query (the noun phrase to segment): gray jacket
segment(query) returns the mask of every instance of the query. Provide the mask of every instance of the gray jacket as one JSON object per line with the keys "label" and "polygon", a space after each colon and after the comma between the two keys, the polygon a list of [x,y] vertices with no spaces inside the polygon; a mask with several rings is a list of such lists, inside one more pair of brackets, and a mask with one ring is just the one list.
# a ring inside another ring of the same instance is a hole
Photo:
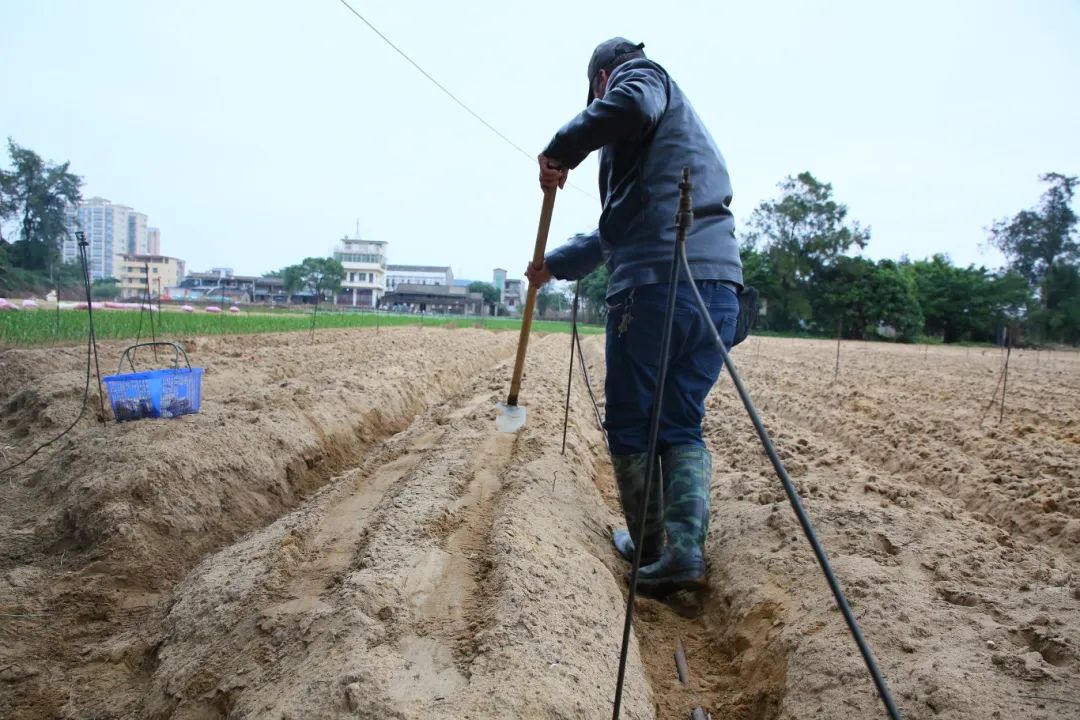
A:
{"label": "gray jacket", "polygon": [[605,262],[610,274],[608,298],[630,287],[668,282],[675,239],[675,221],[682,168],[689,166],[693,185],[694,221],[687,238],[687,253],[695,279],[720,280],[741,287],[743,280],[738,245],[734,235],[734,219],[729,207],[733,191],[723,157],[683,93],[663,68],[648,59],[635,59],[616,67],[610,76],[604,98],[596,101],[557,132],[543,154],[571,169],[576,167],[594,150],[601,149],[599,183],[603,206],[597,231],[578,235],[545,256],[546,264],[557,279],[578,279]]}

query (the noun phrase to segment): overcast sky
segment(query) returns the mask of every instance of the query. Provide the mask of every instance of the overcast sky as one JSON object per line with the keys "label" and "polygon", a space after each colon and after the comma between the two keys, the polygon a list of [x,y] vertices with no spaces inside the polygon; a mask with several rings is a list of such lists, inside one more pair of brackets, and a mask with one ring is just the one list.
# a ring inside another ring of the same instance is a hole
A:
{"label": "overcast sky", "polygon": [[[451,265],[458,277],[488,280],[495,265],[520,275],[531,255],[541,198],[534,164],[466,114],[335,0],[127,0],[0,0],[0,133],[54,161],[68,160],[85,181],[84,193],[132,206],[161,228],[163,252],[184,258],[192,271],[225,265],[253,275],[325,253],[346,233],[388,241],[391,263]],[[354,7],[448,88],[533,156],[559,126],[583,108],[587,58],[597,43],[615,34],[646,42],[646,53],[671,71],[709,128],[730,165],[737,222],[743,222],[784,176],[807,170],[831,184],[853,218],[872,228],[868,257],[924,256],[945,251],[958,263],[1001,265],[1001,256],[982,247],[991,221],[1035,204],[1043,189],[1036,176],[1048,170],[1080,175],[1080,4],[1074,0],[879,3],[862,0],[819,2],[583,2],[350,0]],[[599,202],[570,188],[557,198],[550,245],[595,226]],[[596,163],[591,157],[570,180],[596,195]]]}

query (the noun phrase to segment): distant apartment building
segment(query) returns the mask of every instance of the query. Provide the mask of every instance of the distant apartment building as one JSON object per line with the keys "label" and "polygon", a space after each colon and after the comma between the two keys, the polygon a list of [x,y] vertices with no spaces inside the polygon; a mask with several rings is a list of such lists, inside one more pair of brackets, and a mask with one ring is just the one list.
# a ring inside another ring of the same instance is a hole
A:
{"label": "distant apartment building", "polygon": [[415,285],[452,286],[454,282],[453,274],[450,267],[437,266],[405,265],[387,265],[386,289],[391,292],[395,291],[398,285]]}
{"label": "distant apartment building", "polygon": [[128,215],[127,253],[144,255],[149,254],[147,215],[132,210]]}
{"label": "distant apartment building", "polygon": [[177,258],[157,255],[134,253],[124,253],[119,256],[117,268],[120,292],[121,298],[136,298],[149,296],[153,298],[168,294],[168,289],[179,285],[184,277],[184,261]]}
{"label": "distant apartment building", "polygon": [[93,197],[67,209],[70,238],[64,241],[61,251],[63,261],[78,263],[79,259],[78,245],[74,234],[77,229],[85,233],[88,244],[87,253],[91,279],[103,279],[117,276],[117,257],[128,250],[129,216],[132,208],[114,204],[105,198]]}
{"label": "distant apartment building", "polygon": [[153,254],[150,247],[147,216],[125,205],[115,204],[104,198],[94,197],[67,208],[67,222],[71,236],[62,244],[61,255],[64,262],[78,263],[79,254],[75,231],[81,230],[86,234],[88,259],[92,279],[120,278],[121,256],[125,254],[160,255],[160,247]]}
{"label": "distant apartment building", "polygon": [[341,263],[345,270],[345,276],[340,292],[335,299],[335,303],[363,307],[377,307],[386,289],[388,270],[386,259],[386,250],[387,242],[382,241],[343,237],[333,251],[333,257]]}
{"label": "distant apartment building", "polygon": [[147,254],[154,255],[161,255],[161,244],[160,231],[158,228],[150,227],[147,230]]}

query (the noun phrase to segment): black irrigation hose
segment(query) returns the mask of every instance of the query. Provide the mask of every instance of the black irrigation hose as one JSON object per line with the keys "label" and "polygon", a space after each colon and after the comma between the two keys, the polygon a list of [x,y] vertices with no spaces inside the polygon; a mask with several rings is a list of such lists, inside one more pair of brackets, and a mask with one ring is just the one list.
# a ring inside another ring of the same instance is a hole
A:
{"label": "black irrigation hose", "polygon": [[603,433],[605,441],[605,445],[607,445],[607,436],[603,418],[599,410],[598,404],[582,349],[580,333],[575,333],[574,336],[577,348],[577,356],[594,412],[598,428]]}
{"label": "black irrigation hose", "polygon": [[[80,238],[79,247],[83,278],[87,297],[89,324],[85,381],[79,413],[73,422],[59,434],[36,448],[26,457],[19,461],[8,465],[0,470],[0,475],[5,474],[27,463],[41,451],[58,441],[72,431],[84,417],[88,401],[89,395],[91,372],[91,360],[97,368],[97,353],[95,333],[93,327],[91,299],[91,285],[85,247],[85,240]],[[102,419],[104,423],[104,411],[102,390],[100,384],[100,370],[98,370],[99,398],[101,402]],[[59,308],[59,295],[57,301]]]}
{"label": "black irrigation hose", "polygon": [[[695,283],[686,254],[685,234],[691,222],[689,170],[684,169],[681,184],[680,206],[676,219],[676,239],[661,346],[661,362],[651,418],[646,478],[651,479],[658,431],[659,407],[662,400],[667,368],[670,337],[673,321],[675,298],[680,275],[684,272],[699,309],[705,319],[739,395],[778,477],[806,537],[810,544],[852,636],[856,643],[891,720],[901,720],[901,716],[873,655],[863,635],[794,486],[761,420]],[[641,519],[635,539],[635,555],[632,568],[612,720],[619,718],[629,637],[645,528],[644,516],[648,503],[651,482],[646,482],[639,512]]]}
{"label": "black irrigation hose", "polygon": [[780,458],[733,363],[721,337],[711,319],[710,313],[699,292],[690,270],[684,244],[678,244],[677,250],[682,267],[700,310],[713,336],[714,342],[720,351],[725,365],[777,475],[780,479],[793,510],[825,576],[837,604],[860,651],[883,703],[891,720],[900,720],[901,716],[896,706],[871,650],[863,636],[859,626],[800,499],[799,495]]}
{"label": "black irrigation hose", "polygon": [[[672,258],[665,315],[660,348],[660,362],[651,411],[644,489],[638,510],[638,527],[633,529],[635,546],[629,583],[629,588],[622,639],[615,697],[613,708],[613,720],[619,720],[634,605],[637,592],[637,582],[643,550],[646,527],[646,516],[649,505],[650,493],[656,460],[660,414],[666,380],[679,274],[679,253],[675,252]],[[690,220],[688,171],[684,170],[683,181],[679,187],[683,191],[676,223],[676,246],[682,246]]]}

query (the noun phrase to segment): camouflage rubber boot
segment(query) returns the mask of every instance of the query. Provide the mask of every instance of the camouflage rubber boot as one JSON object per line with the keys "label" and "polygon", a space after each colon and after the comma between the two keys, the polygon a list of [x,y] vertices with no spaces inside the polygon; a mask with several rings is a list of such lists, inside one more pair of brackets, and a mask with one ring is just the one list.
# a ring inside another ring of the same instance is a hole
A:
{"label": "camouflage rubber boot", "polygon": [[[638,531],[638,514],[644,489],[647,460],[647,453],[612,456],[613,467],[625,518],[627,522],[627,529],[617,529],[613,535],[613,544],[621,556],[629,562],[633,562],[634,544],[631,534]],[[646,517],[645,540],[642,552],[642,566],[655,562],[660,558],[664,532],[663,519],[659,503],[659,489],[654,485],[650,492],[649,508]],[[654,478],[659,477],[659,462],[654,462]]]}
{"label": "camouflage rubber boot", "polygon": [[693,444],[670,447],[661,455],[665,506],[664,524],[667,534],[667,543],[658,562],[639,568],[638,586],[643,592],[662,595],[682,589],[694,589],[706,586],[706,566],[704,556],[704,545],[708,529],[710,506],[711,456],[705,448]]}

